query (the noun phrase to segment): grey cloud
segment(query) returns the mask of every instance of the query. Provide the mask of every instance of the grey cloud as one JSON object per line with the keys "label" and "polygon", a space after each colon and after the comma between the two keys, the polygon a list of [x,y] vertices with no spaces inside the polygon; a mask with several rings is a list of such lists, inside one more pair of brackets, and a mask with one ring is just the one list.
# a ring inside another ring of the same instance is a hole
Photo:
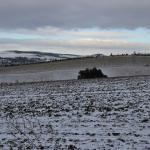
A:
{"label": "grey cloud", "polygon": [[19,0],[0,0],[0,29],[23,28],[34,28],[46,26],[52,26],[62,28],[80,28],[89,27],[112,28],[136,28],[141,27],[150,28],[149,13],[150,15],[150,1],[148,0],[90,0],[42,0],[44,1],[38,0],[27,0],[23,1]]}

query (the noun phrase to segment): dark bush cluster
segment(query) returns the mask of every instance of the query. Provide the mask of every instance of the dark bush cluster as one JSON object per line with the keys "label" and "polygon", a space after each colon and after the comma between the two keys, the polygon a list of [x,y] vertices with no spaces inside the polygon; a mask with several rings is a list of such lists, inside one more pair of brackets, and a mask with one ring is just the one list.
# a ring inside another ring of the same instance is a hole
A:
{"label": "dark bush cluster", "polygon": [[103,74],[104,73],[100,70],[102,69],[98,69],[96,68],[90,69],[86,68],[85,70],[80,70],[79,72],[78,79],[84,79],[97,78],[107,78],[107,76]]}

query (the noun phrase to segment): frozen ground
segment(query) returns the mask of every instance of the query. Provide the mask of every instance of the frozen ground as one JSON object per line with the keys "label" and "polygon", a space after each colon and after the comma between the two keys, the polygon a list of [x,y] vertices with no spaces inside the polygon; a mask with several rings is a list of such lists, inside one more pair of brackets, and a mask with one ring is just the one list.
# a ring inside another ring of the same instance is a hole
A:
{"label": "frozen ground", "polygon": [[15,150],[26,149],[62,150],[60,149],[69,150],[109,150],[107,149],[116,150],[150,150],[150,76],[148,77],[138,77],[114,78],[98,80],[84,80],[78,81],[74,80],[70,81],[44,82],[37,83],[15,84],[9,85],[3,84],[0,88],[0,149],[4,150],[11,149]]}

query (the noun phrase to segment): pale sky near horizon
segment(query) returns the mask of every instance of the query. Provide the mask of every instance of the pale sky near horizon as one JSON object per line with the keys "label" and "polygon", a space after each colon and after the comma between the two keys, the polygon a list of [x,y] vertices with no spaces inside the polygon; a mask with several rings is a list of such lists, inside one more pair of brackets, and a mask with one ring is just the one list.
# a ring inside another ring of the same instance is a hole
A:
{"label": "pale sky near horizon", "polygon": [[149,18],[150,10],[150,0],[78,0],[24,0],[26,1],[18,0],[0,0],[0,51],[11,50],[36,51],[40,51],[60,53],[65,53],[85,55],[89,54],[100,53],[106,54],[115,53],[113,54],[122,53],[132,53],[135,51],[137,52],[150,53],[150,22]]}

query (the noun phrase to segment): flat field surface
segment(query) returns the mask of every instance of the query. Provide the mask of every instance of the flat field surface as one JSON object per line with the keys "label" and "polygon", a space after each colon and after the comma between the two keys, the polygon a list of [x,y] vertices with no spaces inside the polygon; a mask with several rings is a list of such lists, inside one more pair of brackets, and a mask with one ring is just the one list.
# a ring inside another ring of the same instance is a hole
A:
{"label": "flat field surface", "polygon": [[67,81],[47,82],[16,84],[7,85],[2,83],[0,86],[0,149],[5,150],[12,148],[14,150],[27,149],[62,150],[60,149],[69,150],[109,150],[107,149],[116,150],[150,150],[150,76],[142,77],[113,78],[98,80],[73,80]]}
{"label": "flat field surface", "polygon": [[30,82],[45,81],[58,80],[62,80],[77,79],[78,74],[79,70],[87,68],[91,68],[95,67],[103,69],[102,70],[107,76],[112,77],[128,76],[143,75],[150,75],[150,56],[112,56],[114,57],[108,56],[101,56],[103,57],[91,58],[85,58],[66,60],[47,63],[25,65],[6,67],[0,67],[0,83],[5,82],[13,83],[18,82]]}

